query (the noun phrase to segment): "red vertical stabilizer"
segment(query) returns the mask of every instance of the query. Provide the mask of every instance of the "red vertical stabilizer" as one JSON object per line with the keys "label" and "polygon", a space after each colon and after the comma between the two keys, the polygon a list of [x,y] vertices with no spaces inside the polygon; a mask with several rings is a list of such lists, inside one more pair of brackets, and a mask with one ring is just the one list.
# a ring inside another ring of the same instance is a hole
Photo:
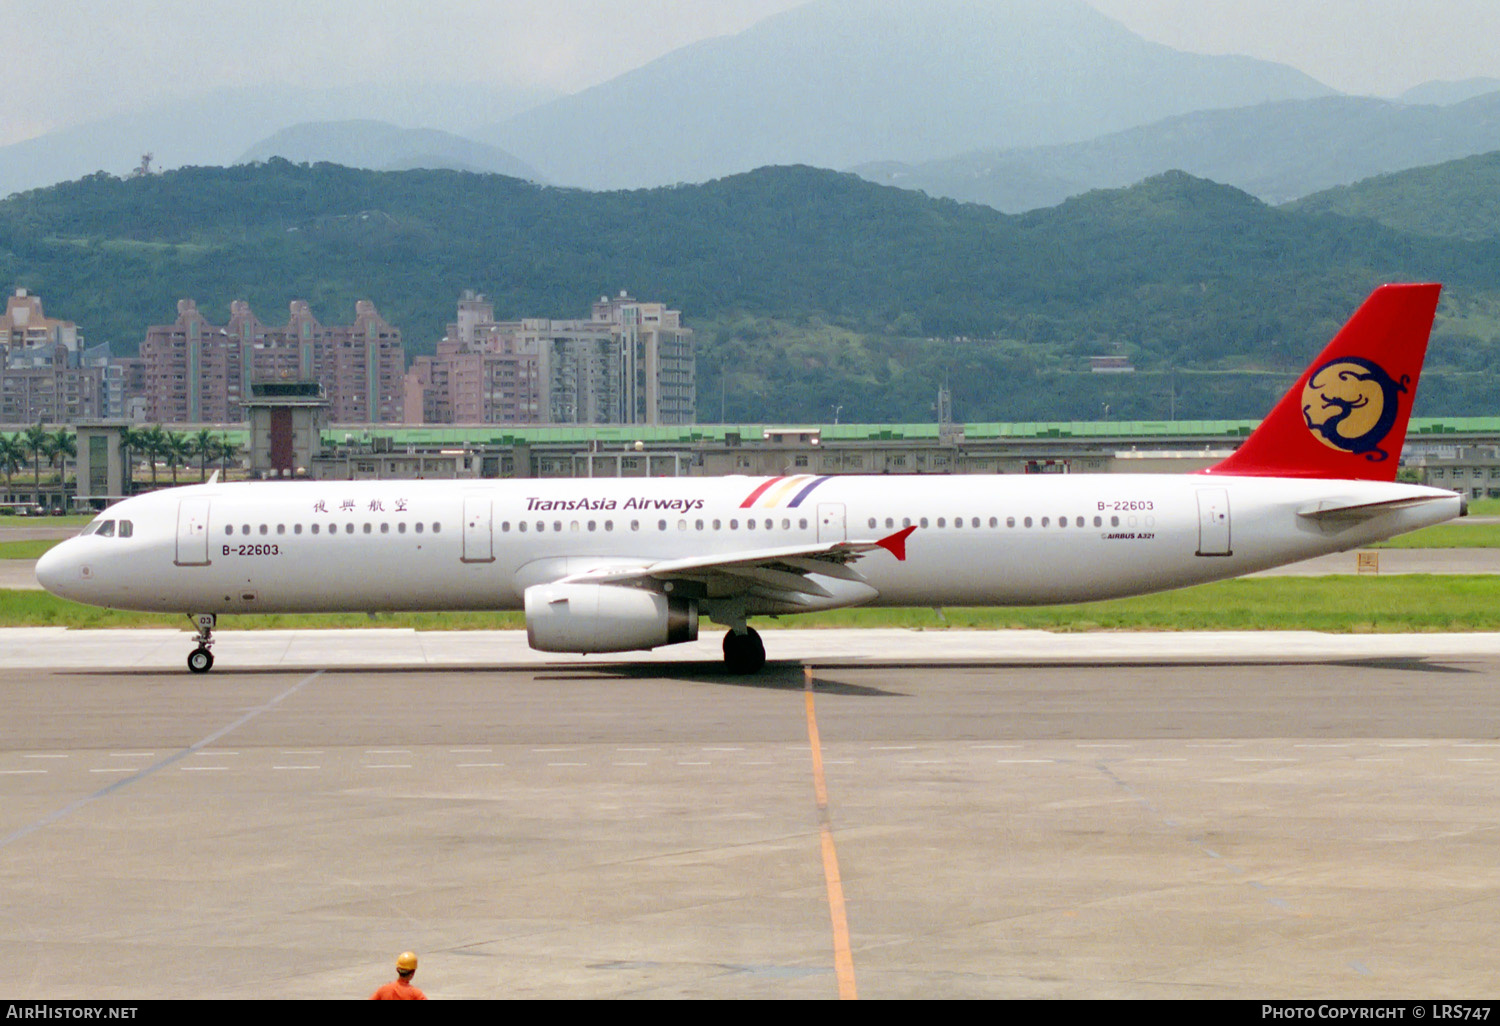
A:
{"label": "red vertical stabilizer", "polygon": [[1377,288],[1238,450],[1203,474],[1394,481],[1440,291],[1439,284],[1392,284]]}

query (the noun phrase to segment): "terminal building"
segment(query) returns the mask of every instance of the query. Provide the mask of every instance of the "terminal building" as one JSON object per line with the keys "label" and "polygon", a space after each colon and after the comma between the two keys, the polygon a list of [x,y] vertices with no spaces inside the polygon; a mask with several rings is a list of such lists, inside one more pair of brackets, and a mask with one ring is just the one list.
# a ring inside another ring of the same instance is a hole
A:
{"label": "terminal building", "polygon": [[[659,426],[424,426],[328,423],[327,404],[315,384],[292,382],[257,389],[249,419],[256,428],[212,426],[243,448],[235,473],[259,479],[468,479],[836,474],[926,475],[931,474],[1183,473],[1201,469],[1223,459],[1256,427],[1256,421],[1140,422],[1054,422],[941,426],[936,424],[800,426],[735,425]],[[1458,491],[1471,498],[1500,497],[1500,418],[1414,419],[1402,457],[1405,478]],[[96,506],[118,496],[120,447],[111,437],[127,424],[117,421],[80,427],[79,458],[80,494]],[[38,496],[24,473],[17,473],[0,503],[41,501],[46,506],[66,500],[55,486]]]}

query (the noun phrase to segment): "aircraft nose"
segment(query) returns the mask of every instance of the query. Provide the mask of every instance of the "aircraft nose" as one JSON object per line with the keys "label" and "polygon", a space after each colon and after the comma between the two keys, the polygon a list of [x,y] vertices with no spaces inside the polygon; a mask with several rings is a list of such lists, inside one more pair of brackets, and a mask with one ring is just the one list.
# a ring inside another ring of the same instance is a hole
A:
{"label": "aircraft nose", "polygon": [[87,576],[87,568],[80,564],[70,543],[65,541],[44,553],[36,563],[35,572],[38,581],[45,590],[60,597],[69,598]]}

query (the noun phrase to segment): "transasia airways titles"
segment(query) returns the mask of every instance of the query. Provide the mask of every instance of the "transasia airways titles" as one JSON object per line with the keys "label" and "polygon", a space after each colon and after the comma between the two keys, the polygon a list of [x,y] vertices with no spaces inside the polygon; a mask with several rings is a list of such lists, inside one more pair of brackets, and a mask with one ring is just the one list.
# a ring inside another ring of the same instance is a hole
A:
{"label": "transasia airways titles", "polygon": [[658,498],[643,496],[632,496],[622,501],[616,498],[602,497],[562,499],[527,496],[525,500],[526,511],[585,511],[636,510],[643,511],[656,510],[670,512],[688,512],[704,508],[704,498]]}
{"label": "transasia airways titles", "polygon": [[1462,515],[1463,499],[1448,490],[1396,483],[1395,475],[1440,290],[1438,285],[1387,285],[1374,292],[1235,453],[1202,473],[1173,475],[774,476],[689,479],[211,483],[144,494],[116,504],[37,562],[37,577],[55,595],[100,606],[186,613],[198,629],[187,665],[196,673],[210,669],[217,617],[233,613],[524,609],[529,642],[540,651],[579,653],[625,652],[694,640],[702,616],[725,626],[724,656],[732,672],[753,672],[765,662],[765,648],[750,618],[863,605],[903,606],[1022,605],[1079,602],[1145,593],[1227,578],[1370,543]]}

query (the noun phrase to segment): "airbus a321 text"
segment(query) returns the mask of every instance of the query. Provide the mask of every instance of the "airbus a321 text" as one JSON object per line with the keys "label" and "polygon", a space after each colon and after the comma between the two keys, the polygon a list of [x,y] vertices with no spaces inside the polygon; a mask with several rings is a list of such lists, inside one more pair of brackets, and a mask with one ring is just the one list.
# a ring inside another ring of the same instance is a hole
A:
{"label": "airbus a321 text", "polygon": [[1453,492],[1394,481],[1440,286],[1424,284],[1379,287],[1240,448],[1206,472],[1179,475],[815,476],[637,479],[209,483],[132,497],[105,510],[81,535],[54,547],[36,565],[39,582],[57,596],[104,607],[188,613],[199,629],[187,664],[195,673],[210,670],[216,616],[232,613],[431,610],[524,610],[530,645],[548,652],[597,653],[642,650],[696,639],[701,616],[727,626],[723,653],[731,671],[752,673],[765,663],[764,647],[749,618],[855,606],[1033,605],[1098,600],[1199,584],[1361,546],[1461,515],[1463,500]]}

